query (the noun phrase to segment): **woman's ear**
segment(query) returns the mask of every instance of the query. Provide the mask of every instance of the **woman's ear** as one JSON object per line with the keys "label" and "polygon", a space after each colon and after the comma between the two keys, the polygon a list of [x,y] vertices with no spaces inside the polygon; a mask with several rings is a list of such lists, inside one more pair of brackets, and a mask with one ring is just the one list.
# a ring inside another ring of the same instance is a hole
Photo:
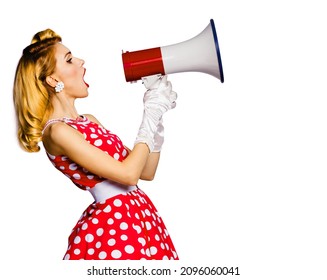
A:
{"label": "woman's ear", "polygon": [[57,82],[57,80],[50,76],[47,76],[46,79],[46,83],[50,86],[54,88],[56,86]]}

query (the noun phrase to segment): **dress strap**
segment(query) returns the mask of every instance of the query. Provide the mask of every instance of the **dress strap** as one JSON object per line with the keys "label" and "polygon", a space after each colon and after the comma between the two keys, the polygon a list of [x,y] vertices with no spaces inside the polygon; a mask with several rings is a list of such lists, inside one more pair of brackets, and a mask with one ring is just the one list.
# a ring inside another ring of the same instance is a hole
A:
{"label": "dress strap", "polygon": [[67,123],[71,122],[76,123],[89,121],[88,120],[87,116],[81,115],[75,119],[66,117],[60,118],[51,119],[47,121],[42,131],[42,136],[44,133],[44,132],[48,126],[54,123],[60,122],[64,122]]}
{"label": "dress strap", "polygon": [[48,127],[52,124],[54,123],[61,122],[65,122],[65,118],[59,118],[55,119],[51,119],[47,121],[42,131],[42,136],[44,133],[44,132],[47,128]]}

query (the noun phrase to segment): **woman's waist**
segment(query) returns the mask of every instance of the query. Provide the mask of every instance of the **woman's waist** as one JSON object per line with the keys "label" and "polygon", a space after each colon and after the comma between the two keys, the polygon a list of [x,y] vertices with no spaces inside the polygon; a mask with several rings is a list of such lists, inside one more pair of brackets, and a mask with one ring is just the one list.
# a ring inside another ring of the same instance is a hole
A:
{"label": "woman's waist", "polygon": [[91,193],[95,200],[95,202],[105,201],[107,199],[115,196],[121,194],[127,193],[129,192],[137,189],[137,186],[128,186],[112,181],[108,180],[104,180],[104,181],[98,183],[93,187],[87,190]]}

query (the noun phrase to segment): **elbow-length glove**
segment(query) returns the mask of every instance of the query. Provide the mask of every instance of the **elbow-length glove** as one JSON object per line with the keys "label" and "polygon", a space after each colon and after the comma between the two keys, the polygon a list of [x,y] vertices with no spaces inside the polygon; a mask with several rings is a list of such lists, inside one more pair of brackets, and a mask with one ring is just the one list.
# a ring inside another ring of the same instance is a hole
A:
{"label": "elbow-length glove", "polygon": [[[143,100],[144,104],[144,108],[142,121],[134,144],[141,143],[145,143],[148,147],[150,152],[157,151],[162,148],[160,142],[161,140],[163,143],[163,139],[157,139],[164,135],[158,129],[162,123],[162,117],[165,112],[176,107],[176,103],[177,95],[172,89],[171,83],[167,80],[167,76],[161,76],[156,78],[155,82],[152,82],[150,86],[146,84],[144,85],[149,89],[145,92]],[[156,141],[157,145],[155,150],[155,135],[156,137]],[[156,134],[158,130],[159,134]]]}
{"label": "elbow-length glove", "polygon": [[162,146],[164,142],[164,132],[163,119],[162,117],[157,127],[157,130],[154,136],[154,147],[153,152],[160,152],[162,148]]}

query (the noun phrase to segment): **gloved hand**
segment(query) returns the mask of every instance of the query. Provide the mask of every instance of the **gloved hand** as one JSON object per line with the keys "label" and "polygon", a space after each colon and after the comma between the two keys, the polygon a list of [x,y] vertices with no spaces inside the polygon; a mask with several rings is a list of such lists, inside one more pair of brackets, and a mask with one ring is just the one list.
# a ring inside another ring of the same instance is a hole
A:
{"label": "gloved hand", "polygon": [[[171,109],[175,108],[177,95],[172,89],[171,83],[167,80],[167,76],[157,76],[156,80],[152,84],[150,88],[145,92],[143,100],[144,104],[144,110],[143,117],[135,143],[146,143],[148,146],[151,153],[154,149],[154,139],[158,129],[158,127],[164,113]],[[160,132],[157,136],[157,140],[161,137]]]}
{"label": "gloved hand", "polygon": [[154,89],[158,88],[162,80],[162,79],[166,79],[166,83],[167,81],[167,76],[163,76],[160,74],[154,74],[156,75],[151,75],[146,77],[142,77],[142,82],[144,85],[146,89]]}

